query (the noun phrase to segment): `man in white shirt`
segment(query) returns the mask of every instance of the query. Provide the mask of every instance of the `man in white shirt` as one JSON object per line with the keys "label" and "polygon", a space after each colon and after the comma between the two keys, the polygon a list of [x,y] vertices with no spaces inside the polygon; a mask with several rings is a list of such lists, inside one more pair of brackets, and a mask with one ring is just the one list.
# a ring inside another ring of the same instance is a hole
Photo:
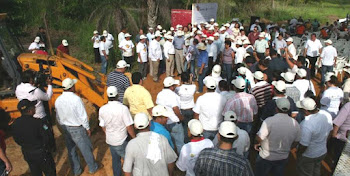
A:
{"label": "man in white shirt", "polygon": [[147,37],[143,35],[141,35],[140,38],[140,43],[139,41],[136,47],[136,53],[138,54],[138,58],[137,60],[139,63],[139,71],[142,75],[142,79],[145,80],[147,76],[147,63],[148,57],[146,41]]}
{"label": "man in white shirt", "polygon": [[160,62],[163,58],[162,54],[162,50],[159,42],[162,36],[158,35],[154,37],[156,38],[152,40],[149,45],[149,57],[151,60],[152,67],[151,72],[152,72],[153,80],[154,82],[158,82],[159,77],[158,72]]}
{"label": "man in white shirt", "polygon": [[258,59],[265,59],[265,54],[267,50],[269,47],[268,43],[265,39],[265,35],[261,33],[259,35],[259,39],[255,41],[254,46],[255,50],[257,54]]}
{"label": "man in white shirt", "polygon": [[211,140],[207,139],[204,138],[202,134],[203,132],[203,127],[200,121],[196,119],[192,119],[188,124],[188,135],[191,140],[192,141],[188,143],[183,146],[179,155],[178,161],[176,162],[176,166],[182,171],[186,171],[186,176],[195,176],[194,170],[193,170],[197,159],[199,154],[203,149],[208,148],[213,148],[214,146]]}
{"label": "man in white shirt", "polygon": [[104,30],[103,33],[103,35],[106,39],[106,45],[108,49],[111,49],[113,47],[113,43],[114,39],[113,35],[107,32],[107,30]]}
{"label": "man in white shirt", "polygon": [[162,91],[158,93],[156,101],[156,104],[165,106],[169,112],[170,114],[168,117],[168,119],[166,127],[169,131],[171,134],[172,138],[174,138],[176,148],[179,154],[181,149],[184,144],[184,134],[183,127],[181,122],[183,121],[183,116],[180,111],[180,97],[174,92],[176,87],[179,83],[179,80],[174,80],[174,78],[170,77],[166,77],[163,82],[164,88]]}
{"label": "man in white shirt", "polygon": [[215,91],[217,84],[214,78],[210,77],[204,81],[204,83],[207,88],[207,92],[199,97],[198,98],[194,108],[193,107],[194,114],[194,118],[199,120],[202,123],[204,131],[203,134],[204,138],[209,138],[207,139],[213,140],[218,131],[218,126],[223,120],[223,118],[221,114],[223,109],[225,105],[226,99],[220,95],[220,94]]}
{"label": "man in white shirt", "polygon": [[319,65],[322,63],[321,72],[321,85],[324,85],[325,81],[325,75],[327,72],[331,72],[333,71],[333,67],[336,63],[337,59],[337,52],[336,48],[332,46],[332,41],[329,39],[325,41],[325,45],[326,45],[322,50],[319,61],[322,62],[320,63],[317,64]]}
{"label": "man in white shirt", "polygon": [[300,124],[301,128],[301,138],[298,149],[297,154],[297,171],[299,175],[321,175],[321,162],[325,157],[327,153],[327,140],[330,132],[333,128],[332,117],[328,112],[322,110],[318,111],[316,103],[312,98],[305,98],[305,99],[296,103],[296,106],[304,112],[305,116],[305,120]]}
{"label": "man in white shirt", "polygon": [[258,19],[256,19],[254,25],[253,23],[250,27],[250,31],[253,31],[255,27],[257,27],[259,32],[263,31],[262,30],[259,24],[260,22],[260,20]]}
{"label": "man in white shirt", "polygon": [[286,39],[287,47],[285,49],[285,58],[291,58],[295,60],[296,62],[298,58],[297,59],[296,53],[296,49],[293,43],[293,38],[290,37]]}
{"label": "man in white shirt", "polygon": [[272,44],[272,45],[277,52],[277,53],[281,55],[282,54],[281,51],[285,49],[284,48],[288,47],[287,46],[287,45],[286,41],[283,38],[283,34],[280,33],[277,38],[275,38]]}
{"label": "man in white shirt", "polygon": [[119,43],[119,48],[123,51],[122,56],[123,54],[123,58],[127,63],[128,65],[129,63],[130,67],[132,67],[131,64],[132,66],[133,60],[133,53],[134,55],[133,48],[135,47],[132,41],[133,40],[130,40],[131,35],[128,33],[126,33],[125,36],[125,40],[121,41],[120,45]]}
{"label": "man in white shirt", "polygon": [[214,38],[215,37],[211,36],[207,38],[207,42],[208,41],[206,50],[208,53],[208,64],[209,72],[210,72],[215,64],[216,64],[217,60],[218,49],[216,44],[212,43],[214,42]]}
{"label": "man in white shirt", "polygon": [[125,158],[125,150],[127,143],[126,138],[127,140],[128,134],[132,137],[130,138],[135,138],[135,134],[133,126],[133,121],[130,113],[127,107],[118,101],[118,92],[116,86],[111,86],[107,88],[108,103],[102,106],[99,110],[99,126],[101,126],[106,136],[106,142],[109,146],[112,157],[112,166],[114,175],[122,175],[121,158]]}
{"label": "man in white shirt", "polygon": [[174,67],[175,63],[174,59],[175,55],[175,50],[172,40],[173,42],[174,37],[172,36],[166,36],[164,37],[168,40],[164,43],[163,49],[164,47],[163,51],[166,61],[166,75],[167,77],[172,76],[172,77],[174,76],[173,71],[174,73]]}
{"label": "man in white shirt", "polygon": [[75,85],[78,81],[75,79],[67,78],[62,81],[63,93],[56,100],[55,104],[56,114],[57,120],[63,130],[64,135],[66,140],[66,146],[68,150],[68,155],[74,175],[80,175],[83,171],[80,164],[80,160],[77,152],[75,147],[78,147],[82,154],[89,168],[89,173],[92,174],[96,173],[99,167],[94,158],[93,151],[93,147],[91,142],[89,138],[91,134],[89,123],[86,111],[83,103],[80,97],[75,94]]}
{"label": "man in white shirt", "polygon": [[237,46],[238,44],[238,46],[235,53],[235,61],[234,59],[235,64],[242,64],[244,59],[244,55],[245,56],[247,52],[245,48],[243,46],[243,42],[240,40],[238,40],[236,44]]}
{"label": "man in white shirt", "polygon": [[310,73],[312,78],[315,77],[315,67],[317,59],[319,55],[322,51],[322,47],[323,47],[320,41],[316,38],[316,34],[313,33],[310,40],[309,38],[305,44],[304,54],[303,55],[309,59],[311,67]]}
{"label": "man in white shirt", "polygon": [[95,63],[101,63],[101,60],[99,51],[99,47],[100,35],[99,35],[97,30],[96,29],[93,33],[93,35],[91,39],[91,40],[93,43],[94,52],[95,56]]}
{"label": "man in white shirt", "polygon": [[99,44],[99,49],[101,61],[101,72],[102,74],[106,74],[107,72],[107,64],[109,52],[109,49],[106,44],[106,40],[105,36],[101,36]]}
{"label": "man in white shirt", "polygon": [[40,49],[39,45],[40,39],[40,37],[38,36],[36,37],[35,38],[35,39],[30,45],[28,48],[28,50],[32,52],[33,53],[35,53],[35,51]]}
{"label": "man in white shirt", "polygon": [[[305,69],[301,68],[296,72],[296,79],[293,83],[292,85],[296,87],[300,92],[300,101],[301,101],[305,98],[305,94],[307,91],[311,91],[310,93],[312,92],[315,97],[316,95],[316,94],[314,86],[311,80],[306,79],[307,75],[307,71]],[[309,95],[307,96],[311,96],[313,95]]]}
{"label": "man in white shirt", "polygon": [[126,37],[125,36],[126,32],[126,28],[124,28],[126,27],[122,28],[121,32],[118,34],[118,44],[120,45],[123,40],[125,40]]}

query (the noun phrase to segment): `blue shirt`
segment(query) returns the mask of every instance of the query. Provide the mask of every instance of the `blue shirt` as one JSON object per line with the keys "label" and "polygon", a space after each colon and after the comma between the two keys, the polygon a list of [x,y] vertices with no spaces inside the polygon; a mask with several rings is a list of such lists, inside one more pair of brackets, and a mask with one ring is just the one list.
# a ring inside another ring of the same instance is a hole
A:
{"label": "blue shirt", "polygon": [[172,141],[170,133],[168,132],[164,126],[156,122],[155,123],[152,119],[151,123],[150,130],[154,132],[162,135],[167,138],[168,141],[171,147],[174,149],[174,145]]}
{"label": "blue shirt", "polygon": [[198,67],[201,67],[203,62],[204,64],[205,62],[205,67],[209,66],[208,65],[208,52],[206,51],[202,51],[201,49],[199,56],[197,64]]}
{"label": "blue shirt", "polygon": [[179,36],[175,36],[173,42],[173,46],[174,44],[175,49],[180,50],[184,49],[183,48],[184,43],[185,44],[184,36],[178,37]]}

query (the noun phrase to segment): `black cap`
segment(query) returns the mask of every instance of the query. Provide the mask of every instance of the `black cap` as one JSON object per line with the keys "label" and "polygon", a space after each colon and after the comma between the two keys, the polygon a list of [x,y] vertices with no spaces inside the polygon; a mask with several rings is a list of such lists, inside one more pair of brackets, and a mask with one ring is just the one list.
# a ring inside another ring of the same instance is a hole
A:
{"label": "black cap", "polygon": [[37,103],[37,101],[29,101],[28,99],[24,99],[20,101],[17,106],[18,110],[21,112],[25,111],[32,107],[36,107],[35,106]]}

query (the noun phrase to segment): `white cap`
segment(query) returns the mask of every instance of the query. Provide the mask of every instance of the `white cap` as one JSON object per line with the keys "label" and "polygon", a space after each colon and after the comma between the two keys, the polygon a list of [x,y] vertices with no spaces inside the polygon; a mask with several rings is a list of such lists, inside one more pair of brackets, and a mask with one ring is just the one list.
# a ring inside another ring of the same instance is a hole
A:
{"label": "white cap", "polygon": [[231,24],[227,23],[223,26],[228,27],[230,27],[230,25]]}
{"label": "white cap", "polygon": [[207,76],[204,80],[204,82],[205,86],[209,89],[215,89],[217,86],[216,80],[212,77],[211,76]]}
{"label": "white cap", "polygon": [[74,86],[77,82],[77,79],[76,79],[67,78],[62,81],[62,86],[64,90],[67,90]]}
{"label": "white cap", "polygon": [[221,66],[219,65],[215,65],[212,70],[212,77],[216,77],[214,78],[220,77],[221,73]]}
{"label": "white cap", "polygon": [[330,44],[331,45],[332,44],[332,40],[329,39],[323,42]]}
{"label": "white cap", "polygon": [[206,24],[205,27],[206,28],[210,28],[212,26],[210,24]]}
{"label": "white cap", "polygon": [[240,26],[239,28],[240,30],[244,30],[244,26]]}
{"label": "white cap", "polygon": [[141,35],[140,37],[141,41],[142,39],[146,39],[148,38],[144,35]]}
{"label": "white cap", "polygon": [[209,30],[213,31],[214,29],[213,25],[212,27],[211,25],[208,30]]}
{"label": "white cap", "polygon": [[96,30],[92,33],[94,34],[98,34],[98,31]]}
{"label": "white cap", "polygon": [[[239,38],[243,41],[248,40],[249,41],[248,37],[246,36],[242,36]],[[250,45],[250,42],[249,43]]]}
{"label": "white cap", "polygon": [[39,48],[45,47],[45,44],[43,43],[39,43]]}
{"label": "white cap", "polygon": [[131,36],[128,32],[127,34],[126,32],[125,37],[131,37],[132,35]]}
{"label": "white cap", "polygon": [[220,34],[216,32],[216,34],[215,32],[213,36],[218,37],[220,36]]}
{"label": "white cap", "polygon": [[258,80],[263,80],[264,79],[264,75],[261,71],[258,71],[254,72],[254,78]]}
{"label": "white cap", "polygon": [[255,22],[260,22],[259,19],[256,19]]}
{"label": "white cap", "polygon": [[285,72],[287,73],[282,73],[280,74],[282,78],[284,78],[285,81],[291,83],[294,81],[295,77],[295,73],[289,72]]}
{"label": "white cap", "polygon": [[199,23],[195,22],[194,21],[193,26],[197,26],[198,24]]}
{"label": "white cap", "polygon": [[179,24],[175,27],[178,29],[179,28],[183,28],[183,26]]}
{"label": "white cap", "polygon": [[193,136],[202,136],[203,131],[203,127],[200,121],[196,119],[193,119],[189,121],[188,124],[188,128],[190,132]]}
{"label": "white cap", "polygon": [[299,108],[304,109],[308,111],[311,111],[316,109],[317,107],[316,102],[311,98],[308,97],[306,98],[301,101],[296,102],[296,106]]}
{"label": "white cap", "polygon": [[238,45],[243,45],[243,44],[242,40],[239,40],[235,43]]}
{"label": "white cap", "polygon": [[147,29],[152,30],[153,30],[153,27],[150,27]]}
{"label": "white cap", "polygon": [[203,34],[200,36],[203,38],[207,38],[207,35]]}
{"label": "white cap", "polygon": [[307,71],[305,69],[301,68],[299,70],[298,68],[297,75],[301,78],[303,78],[307,76]]}
{"label": "white cap", "polygon": [[185,40],[185,46],[189,46],[190,44],[190,40]]}
{"label": "white cap", "polygon": [[130,67],[130,64],[127,64],[125,60],[119,60],[117,64],[116,63],[116,68],[121,68]]}
{"label": "white cap", "polygon": [[236,88],[240,89],[244,89],[246,85],[246,84],[245,80],[241,77],[235,77],[237,78],[231,81],[231,82]]}
{"label": "white cap", "polygon": [[202,21],[201,20],[200,24],[204,24],[206,22]]}
{"label": "white cap", "polygon": [[164,87],[169,87],[173,85],[179,85],[180,81],[178,80],[176,80],[172,77],[166,77],[163,82]]}
{"label": "white cap", "polygon": [[247,70],[247,68],[242,66],[243,67],[239,67],[237,70],[239,74],[244,75],[246,74]]}
{"label": "white cap", "polygon": [[143,129],[147,128],[147,127],[149,124],[149,118],[147,114],[143,113],[139,113],[135,115],[134,118],[134,125],[136,129]]}
{"label": "white cap", "polygon": [[68,46],[68,43],[66,39],[63,39],[62,42],[63,46]]}
{"label": "white cap", "polygon": [[166,33],[167,32],[164,28],[162,31],[162,33]]}
{"label": "white cap", "polygon": [[293,38],[291,37],[290,37],[286,39],[286,42],[293,42]]}
{"label": "white cap", "polygon": [[165,37],[169,40],[173,40],[175,38],[173,36],[169,35],[168,35]]}
{"label": "white cap", "polygon": [[333,72],[327,72],[325,76],[325,82],[326,82],[330,81],[332,76],[335,76],[335,73]]}
{"label": "white cap", "polygon": [[213,36],[211,36],[206,39],[209,40],[214,41],[215,40]]}
{"label": "white cap", "polygon": [[216,19],[212,18],[211,17],[210,22],[214,22],[215,20]]}
{"label": "white cap", "polygon": [[176,34],[178,36],[183,36],[184,34],[184,32],[182,31],[177,31]]}
{"label": "white cap", "polygon": [[219,24],[218,23],[214,23],[213,26],[219,26]]}
{"label": "white cap", "polygon": [[103,32],[103,36],[107,37],[108,33],[107,30],[104,30]]}
{"label": "white cap", "polygon": [[243,44],[248,44],[249,46],[250,42],[249,40],[245,40],[244,39]]}
{"label": "white cap", "polygon": [[40,37],[39,36],[35,37],[35,38],[34,42],[39,43],[40,41]]}
{"label": "white cap", "polygon": [[118,94],[117,88],[114,86],[109,86],[107,89],[107,96],[110,97],[116,97]]}
{"label": "white cap", "polygon": [[224,137],[227,138],[235,138],[237,135],[237,129],[236,125],[232,122],[228,121],[225,121],[221,123],[219,129],[219,134]]}
{"label": "white cap", "polygon": [[260,37],[261,37],[265,38],[265,34],[264,33],[260,33],[259,36]]}
{"label": "white cap", "polygon": [[201,35],[203,33],[199,30],[195,33]]}
{"label": "white cap", "polygon": [[278,81],[273,81],[272,84],[278,91],[283,92],[286,90],[286,85],[284,81],[280,80]]}
{"label": "white cap", "polygon": [[162,30],[162,26],[160,25],[158,25],[157,28],[158,30]]}
{"label": "white cap", "polygon": [[156,31],[155,33],[155,37],[161,37],[162,36],[160,32],[161,31]]}
{"label": "white cap", "polygon": [[288,99],[286,98],[278,98],[276,101],[277,108],[282,111],[285,112],[289,110],[290,108],[290,103]]}
{"label": "white cap", "polygon": [[190,38],[191,38],[192,35],[190,34],[185,34],[184,40],[185,39],[186,40]]}
{"label": "white cap", "polygon": [[201,43],[198,44],[197,47],[199,50],[206,50],[206,48],[205,44],[201,42]]}
{"label": "white cap", "polygon": [[156,106],[152,108],[152,116],[156,117],[160,116],[169,117],[171,115],[169,111],[168,112],[167,108],[161,105],[156,105]]}
{"label": "white cap", "polygon": [[173,31],[174,31],[174,27],[170,27],[170,30]]}
{"label": "white cap", "polygon": [[224,121],[236,121],[237,120],[237,116],[235,112],[233,111],[227,111],[224,115]]}
{"label": "white cap", "polygon": [[227,30],[226,29],[226,28],[224,26],[219,29],[221,31]]}

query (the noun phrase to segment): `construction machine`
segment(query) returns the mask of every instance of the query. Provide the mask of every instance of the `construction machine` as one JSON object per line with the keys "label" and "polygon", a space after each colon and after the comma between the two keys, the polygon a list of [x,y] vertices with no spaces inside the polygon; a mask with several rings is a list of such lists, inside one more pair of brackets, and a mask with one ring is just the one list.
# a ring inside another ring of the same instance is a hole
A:
{"label": "construction machine", "polygon": [[47,110],[52,115],[54,107],[54,103],[57,98],[61,94],[63,90],[61,86],[63,79],[68,78],[77,79],[76,88],[76,92],[81,98],[88,100],[84,102],[91,103],[93,107],[100,107],[109,101],[106,94],[106,75],[96,72],[92,67],[69,55],[63,53],[59,56],[53,55],[48,55],[50,56],[29,53],[25,53],[23,48],[19,41],[8,27],[6,24],[6,14],[0,14],[0,33],[1,69],[0,74],[2,82],[7,79],[11,80],[10,84],[4,85],[0,85],[0,108],[4,110],[13,118],[17,118],[21,115],[17,109],[18,100],[15,95],[15,88],[21,81],[21,72],[28,69],[36,70],[35,81],[36,86],[45,92],[46,87],[45,82],[48,77],[52,78],[53,95],[47,106]]}

